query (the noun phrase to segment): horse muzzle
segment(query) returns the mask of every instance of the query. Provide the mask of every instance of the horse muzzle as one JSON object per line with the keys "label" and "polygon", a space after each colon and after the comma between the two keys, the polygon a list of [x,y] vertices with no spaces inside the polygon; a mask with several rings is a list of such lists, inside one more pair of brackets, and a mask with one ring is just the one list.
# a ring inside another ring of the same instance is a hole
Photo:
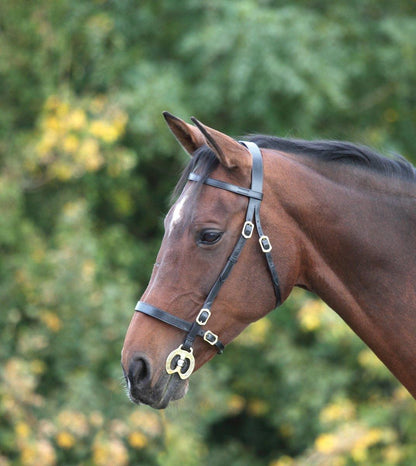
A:
{"label": "horse muzzle", "polygon": [[187,380],[185,381],[176,373],[169,374],[163,373],[155,383],[152,379],[152,366],[148,357],[143,353],[135,353],[130,359],[127,370],[122,365],[124,377],[126,382],[128,395],[131,401],[136,404],[145,404],[156,409],[163,409],[167,407],[170,401],[178,400],[186,394],[188,386]]}

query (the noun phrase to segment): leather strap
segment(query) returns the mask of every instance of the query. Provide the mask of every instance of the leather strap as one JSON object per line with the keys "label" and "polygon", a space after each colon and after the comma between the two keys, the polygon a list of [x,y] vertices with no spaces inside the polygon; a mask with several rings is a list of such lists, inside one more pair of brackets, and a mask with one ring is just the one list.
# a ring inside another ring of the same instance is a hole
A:
{"label": "leather strap", "polygon": [[[189,322],[175,316],[154,306],[144,302],[139,301],[134,310],[140,312],[186,332],[192,332],[194,336],[193,340],[197,336],[204,338],[207,331],[201,326],[195,322]],[[221,354],[225,348],[223,344],[219,340],[212,346],[216,346],[218,354]]]}
{"label": "leather strap", "polygon": [[[263,192],[263,167],[261,151],[255,143],[248,141],[239,141],[246,146],[252,155],[253,159],[252,178],[252,184],[251,189]],[[279,281],[275,265],[270,251],[266,252],[262,249],[266,258],[268,267],[271,275],[276,298],[276,307],[281,304],[281,297]],[[262,229],[260,218],[260,202],[255,202],[255,212],[256,228],[260,239],[265,236]]]}
{"label": "leather strap", "polygon": [[[210,178],[206,178],[203,182],[204,184],[209,185],[213,187],[233,192],[237,194],[262,200],[263,196],[263,193],[246,188],[235,185],[218,180]],[[201,176],[193,172],[191,172],[188,177],[188,180],[198,182],[202,180]]]}

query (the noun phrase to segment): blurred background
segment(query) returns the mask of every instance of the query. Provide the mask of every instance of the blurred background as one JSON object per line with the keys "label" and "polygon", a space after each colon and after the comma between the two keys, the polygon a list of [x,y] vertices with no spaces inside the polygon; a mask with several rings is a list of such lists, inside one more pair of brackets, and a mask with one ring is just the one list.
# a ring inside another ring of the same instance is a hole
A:
{"label": "blurred background", "polygon": [[136,302],[146,286],[162,235],[162,219],[168,208],[170,194],[187,159],[166,127],[160,112],[167,110],[187,120],[192,114],[205,123],[234,136],[255,132],[294,137],[342,139],[367,144],[386,154],[396,152],[416,162],[416,3],[411,0],[258,0],[95,0],[0,1],[0,465],[146,465],[179,466],[198,465],[263,466],[320,465],[416,465],[416,404],[410,396],[336,314],[314,296],[297,290],[279,310],[253,325],[219,356],[192,377],[189,395],[163,413],[130,404],[124,392],[119,361],[123,339]]}

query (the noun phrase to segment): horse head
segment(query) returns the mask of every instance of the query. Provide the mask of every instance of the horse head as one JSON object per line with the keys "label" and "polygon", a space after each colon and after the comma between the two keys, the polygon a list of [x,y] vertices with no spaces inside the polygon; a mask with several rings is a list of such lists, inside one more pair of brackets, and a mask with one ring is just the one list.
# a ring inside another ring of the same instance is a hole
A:
{"label": "horse head", "polygon": [[[251,323],[262,317],[287,297],[295,281],[296,245],[288,227],[284,228],[281,237],[276,240],[276,251],[271,251],[277,227],[276,219],[280,211],[271,194],[270,183],[266,176],[263,189],[263,162],[260,150],[240,143],[228,136],[193,119],[195,125],[191,125],[165,112],[165,118],[172,133],[192,158],[184,174],[180,194],[164,220],[165,233],[148,286],[137,306],[126,335],[122,355],[122,364],[131,400],[137,403],[141,402],[156,408],[165,408],[170,401],[183,397],[187,390],[189,376],[219,352]],[[277,254],[284,240],[283,254]]]}

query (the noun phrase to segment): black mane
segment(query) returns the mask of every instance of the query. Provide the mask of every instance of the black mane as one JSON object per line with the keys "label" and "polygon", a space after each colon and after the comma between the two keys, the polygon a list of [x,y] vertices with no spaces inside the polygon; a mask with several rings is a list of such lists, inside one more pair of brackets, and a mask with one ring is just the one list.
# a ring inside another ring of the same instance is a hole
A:
{"label": "black mane", "polygon": [[377,153],[373,150],[366,146],[354,144],[349,142],[323,140],[325,141],[309,141],[294,139],[287,139],[270,136],[260,135],[253,135],[247,139],[255,143],[260,147],[278,150],[285,152],[313,157],[323,162],[336,162],[366,168],[387,176],[403,178],[409,180],[416,180],[416,173],[414,167],[403,157],[395,154],[394,158],[387,158]]}
{"label": "black mane", "polygon": [[[253,142],[261,148],[278,150],[284,152],[311,157],[323,162],[344,164],[354,166],[361,167],[386,176],[399,178],[410,181],[416,181],[416,172],[414,166],[403,157],[397,154],[392,158],[386,158],[368,147],[347,142],[339,141],[311,141],[292,139],[256,134],[241,139]],[[202,146],[197,150],[184,170],[172,196],[178,196],[186,183],[190,173],[194,171],[202,176],[201,184],[217,166],[219,162],[214,153],[208,146]]]}

